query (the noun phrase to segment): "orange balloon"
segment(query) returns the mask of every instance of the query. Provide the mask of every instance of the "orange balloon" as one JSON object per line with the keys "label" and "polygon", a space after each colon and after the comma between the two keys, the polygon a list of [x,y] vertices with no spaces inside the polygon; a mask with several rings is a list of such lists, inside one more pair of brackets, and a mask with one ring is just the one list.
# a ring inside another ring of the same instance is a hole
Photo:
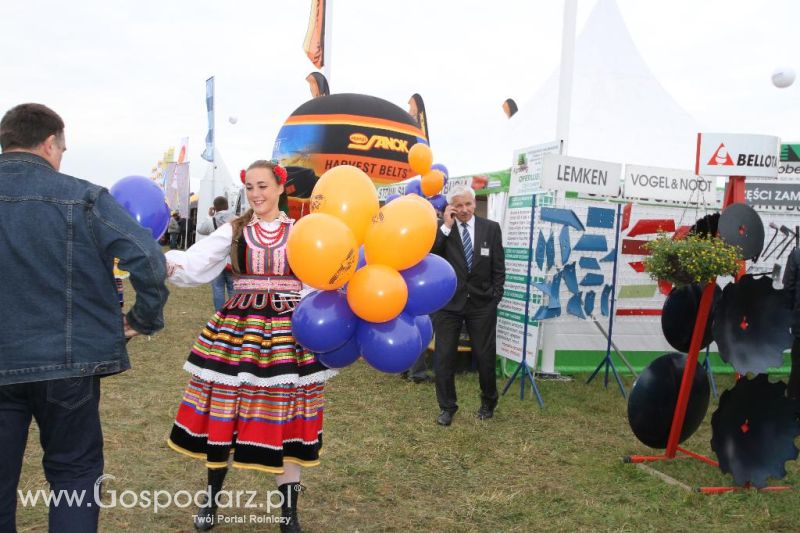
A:
{"label": "orange balloon", "polygon": [[379,198],[375,187],[367,174],[354,166],[342,165],[333,168],[325,172],[319,179],[312,192],[310,200],[311,213],[324,213],[332,215],[344,222],[351,229],[358,244],[363,243],[366,232],[379,209]]}
{"label": "orange balloon", "polygon": [[[407,201],[413,201],[418,203],[423,206],[431,206],[431,205],[428,199],[419,195],[415,193],[410,193],[403,196]],[[435,211],[434,214],[435,216]]]}
{"label": "orange balloon", "polygon": [[444,173],[439,170],[430,170],[429,172],[422,176],[420,186],[422,192],[427,196],[432,196],[438,194],[444,186]]}
{"label": "orange balloon", "polygon": [[303,217],[293,225],[287,241],[287,258],[292,271],[300,280],[314,288],[322,290],[333,290],[341,287],[350,280],[356,269],[359,255],[358,246],[352,233],[345,223],[331,215],[323,213],[314,213]]}
{"label": "orange balloon", "polygon": [[433,155],[430,147],[423,143],[419,142],[412,146],[408,153],[408,162],[413,172],[420,175],[424,175],[429,172],[433,163]]}
{"label": "orange balloon", "polygon": [[416,264],[430,252],[436,236],[437,221],[434,209],[428,201],[415,195],[409,195],[398,198],[381,208],[372,225],[367,232],[364,245],[367,264],[383,264],[398,270],[403,270]]}
{"label": "orange balloon", "polygon": [[366,265],[356,272],[347,287],[347,301],[352,311],[360,318],[369,322],[379,323],[391,320],[399,315],[407,303],[408,291],[406,283],[402,276],[394,269],[384,265]]}

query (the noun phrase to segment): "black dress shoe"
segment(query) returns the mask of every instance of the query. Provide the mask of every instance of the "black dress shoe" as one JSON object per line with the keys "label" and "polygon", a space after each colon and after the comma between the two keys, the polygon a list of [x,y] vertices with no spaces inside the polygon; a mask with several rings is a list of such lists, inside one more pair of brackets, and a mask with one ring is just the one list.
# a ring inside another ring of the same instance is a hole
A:
{"label": "black dress shoe", "polygon": [[216,524],[217,506],[204,506],[199,508],[197,513],[194,518],[194,526],[197,531],[207,531],[212,529]]}
{"label": "black dress shoe", "polygon": [[444,426],[450,426],[453,418],[454,412],[446,410],[442,410],[440,414],[437,418],[437,424]]}
{"label": "black dress shoe", "polygon": [[417,384],[424,383],[430,383],[434,380],[428,375],[424,375],[422,376],[411,376],[410,379],[413,383]]}
{"label": "black dress shoe", "polygon": [[481,406],[477,413],[477,419],[482,420],[488,419],[493,417],[494,409],[486,406]]}

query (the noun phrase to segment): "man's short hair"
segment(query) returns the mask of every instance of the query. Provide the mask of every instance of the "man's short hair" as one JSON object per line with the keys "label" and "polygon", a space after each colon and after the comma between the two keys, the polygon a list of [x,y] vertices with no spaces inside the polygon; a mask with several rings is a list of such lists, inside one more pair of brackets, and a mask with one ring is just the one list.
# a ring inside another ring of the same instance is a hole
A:
{"label": "man's short hair", "polygon": [[475,191],[471,187],[463,185],[457,185],[450,189],[446,195],[447,202],[452,204],[452,199],[456,196],[461,196],[466,194],[470,195],[474,201],[476,197]]}
{"label": "man's short hair", "polygon": [[7,112],[0,122],[0,149],[4,151],[15,149],[29,149],[37,147],[52,135],[61,136],[64,130],[64,123],[60,116],[49,108],[41,104],[31,103],[18,105]]}
{"label": "man's short hair", "polygon": [[219,196],[213,199],[213,208],[217,211],[223,211],[229,209],[228,199],[223,196]]}

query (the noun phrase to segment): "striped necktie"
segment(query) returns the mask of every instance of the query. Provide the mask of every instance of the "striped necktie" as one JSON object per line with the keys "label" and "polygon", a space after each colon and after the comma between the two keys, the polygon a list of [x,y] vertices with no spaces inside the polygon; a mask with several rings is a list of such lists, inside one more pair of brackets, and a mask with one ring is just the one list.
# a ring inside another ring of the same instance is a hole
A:
{"label": "striped necktie", "polygon": [[462,234],[462,240],[467,267],[467,271],[471,271],[473,259],[473,247],[471,239],[469,234],[467,222],[463,222],[461,225],[463,229]]}

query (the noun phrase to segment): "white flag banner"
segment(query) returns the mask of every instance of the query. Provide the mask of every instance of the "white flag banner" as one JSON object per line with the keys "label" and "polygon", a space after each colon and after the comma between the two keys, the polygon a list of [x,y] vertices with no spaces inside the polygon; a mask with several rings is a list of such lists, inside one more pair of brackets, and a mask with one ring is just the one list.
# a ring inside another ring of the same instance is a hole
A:
{"label": "white flag banner", "polygon": [[214,80],[213,76],[206,80],[206,100],[208,124],[208,130],[205,142],[206,146],[205,150],[201,155],[202,158],[210,162],[214,162]]}
{"label": "white flag banner", "polygon": [[189,217],[189,199],[190,191],[189,168],[189,163],[169,163],[165,165],[163,173],[165,186],[164,190],[167,204],[171,211],[178,211],[181,217]]}

